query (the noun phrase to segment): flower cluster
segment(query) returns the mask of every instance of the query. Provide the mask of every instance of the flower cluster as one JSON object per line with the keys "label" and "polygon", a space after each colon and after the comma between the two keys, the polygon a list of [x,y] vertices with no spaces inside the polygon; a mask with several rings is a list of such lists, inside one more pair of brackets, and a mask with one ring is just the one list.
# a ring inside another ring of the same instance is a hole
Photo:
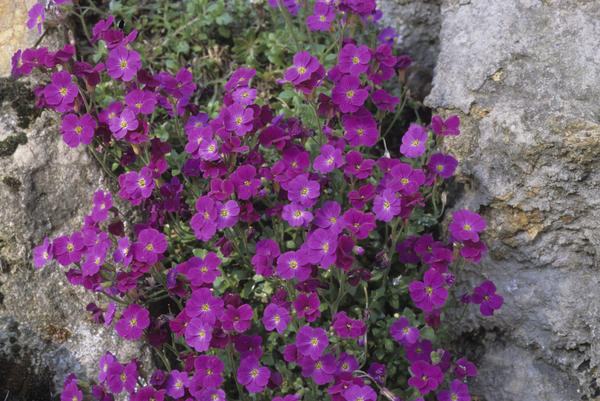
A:
{"label": "flower cluster", "polygon": [[[487,225],[481,216],[465,209],[454,212],[445,237],[423,232],[423,215],[439,218],[439,189],[459,165],[454,157],[439,151],[442,137],[459,134],[459,118],[434,116],[430,125],[408,124],[395,149],[388,150],[386,114],[400,112],[407,99],[384,84],[411,62],[392,54],[393,31],[382,30],[373,48],[343,35],[348,25],[374,28],[381,15],[374,0],[268,1],[289,25],[290,15],[306,14],[300,20],[312,34],[333,41],[334,45],[299,49],[280,70],[279,89],[291,100],[280,105],[262,97],[261,72],[249,66],[236,69],[223,86],[222,107],[214,113],[197,103],[199,85],[190,65],[171,72],[150,73],[135,48],[136,33],[117,30],[113,15],[95,24],[91,41],[104,44],[107,56],[94,64],[74,61],[75,48],[68,45],[54,54],[43,48],[18,52],[13,59],[13,76],[28,75],[34,68],[51,74],[51,84],[36,89],[38,105],[62,113],[61,134],[68,147],[93,144],[96,151],[118,153],[118,198],[142,211],[143,222],[130,227],[122,219],[111,194],[99,190],[93,197],[94,206],[80,231],[45,241],[34,250],[34,265],[41,268],[54,260],[70,269],[66,276],[71,283],[108,296],[108,304],[87,306],[95,319],[128,340],[145,339],[163,360],[161,368],[148,375],[136,359],[123,364],[109,351],[100,361],[98,380],[85,387],[72,376],[65,383],[62,399],[82,400],[84,390],[97,400],[110,400],[125,391],[133,401],[246,399],[246,393],[260,393],[273,400],[292,401],[329,398],[335,401],[375,401],[379,395],[396,401],[400,395],[436,392],[439,400],[469,400],[465,378],[477,374],[474,364],[450,354],[431,333],[443,322],[442,310],[450,297],[457,297],[454,285],[459,263],[479,261],[487,249],[480,235]],[[478,304],[482,315],[491,316],[504,302],[489,280],[462,297],[463,302]],[[100,103],[95,90],[101,82],[110,82],[112,97]],[[34,6],[29,25],[40,27],[44,20],[44,7]],[[405,349],[405,359],[385,357],[395,347],[389,336]],[[404,384],[394,378],[406,367],[412,376]],[[156,134],[160,123],[170,128],[167,137]],[[388,310],[404,310],[404,315],[387,316]],[[399,305],[400,299],[411,299],[413,304]]]}

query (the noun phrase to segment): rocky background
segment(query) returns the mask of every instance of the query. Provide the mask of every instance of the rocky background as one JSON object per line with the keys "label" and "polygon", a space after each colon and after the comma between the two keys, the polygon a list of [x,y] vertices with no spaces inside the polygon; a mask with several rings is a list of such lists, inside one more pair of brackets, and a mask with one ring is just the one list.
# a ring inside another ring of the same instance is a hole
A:
{"label": "rocky background", "polygon": [[[53,264],[39,270],[32,265],[32,249],[45,238],[71,234],[82,226],[84,216],[90,212],[94,192],[100,189],[108,190],[109,184],[91,155],[84,148],[71,149],[63,142],[59,133],[60,119],[54,112],[37,110],[32,89],[42,78],[14,81],[10,76],[10,59],[15,50],[32,46],[39,37],[37,33],[26,29],[27,11],[35,0],[0,0],[0,365],[0,400],[19,401],[45,401],[54,399],[68,373],[91,377],[97,375],[97,362],[107,349],[112,351],[122,362],[136,356],[149,364],[150,352],[139,343],[126,341],[117,336],[112,329],[106,329],[84,318],[86,305],[91,302],[105,301],[92,296],[80,287],[75,288],[66,281],[63,267]],[[57,51],[59,33],[51,32],[41,44]]]}
{"label": "rocky background", "polygon": [[[430,49],[439,51],[435,64],[432,90],[424,103],[443,115],[459,114],[462,122],[462,136],[445,141],[446,150],[458,158],[460,168],[450,195],[454,200],[448,215],[454,210],[465,208],[482,213],[489,225],[484,237],[490,250],[481,263],[468,266],[459,290],[467,284],[478,285],[486,279],[494,280],[505,301],[503,308],[492,318],[481,318],[476,307],[471,307],[459,330],[463,339],[459,345],[480,367],[480,375],[470,383],[474,399],[491,401],[600,399],[599,372],[600,345],[597,339],[600,332],[599,267],[600,187],[600,2],[593,0],[444,0],[439,9],[439,43]],[[381,1],[390,9],[429,8],[428,1]],[[412,24],[399,18],[399,30]],[[400,37],[399,47],[403,48],[411,40]]]}
{"label": "rocky background", "polygon": [[[491,278],[506,301],[504,307],[491,318],[480,318],[476,307],[470,308],[458,332],[463,340],[455,345],[480,367],[480,375],[470,383],[474,400],[499,401],[526,400],[600,400],[599,366],[600,297],[599,232],[600,146],[600,2],[592,0],[379,0],[384,26],[392,26],[400,33],[396,45],[423,67],[433,71],[432,90],[424,104],[445,115],[458,114],[462,121],[462,136],[446,141],[446,150],[458,157],[461,166],[451,190],[452,210],[467,208],[482,213],[488,222],[485,238],[490,251],[479,264],[467,266],[458,290]],[[25,29],[26,11],[35,0],[0,0],[0,77],[0,118],[0,366],[0,400],[11,388],[10,400],[50,400],[67,373],[94,376],[96,362],[105,349],[118,350],[121,361],[138,354],[149,355],[138,343],[120,341],[115,334],[79,317],[87,304],[95,299],[66,283],[62,270],[53,265],[40,271],[32,266],[32,250],[46,235],[54,237],[77,230],[89,208],[93,191],[109,185],[86,150],[69,150],[59,137],[57,116],[31,108],[33,82],[9,80],[10,57],[16,49],[30,46],[38,37]],[[43,45],[53,46],[51,34]]]}

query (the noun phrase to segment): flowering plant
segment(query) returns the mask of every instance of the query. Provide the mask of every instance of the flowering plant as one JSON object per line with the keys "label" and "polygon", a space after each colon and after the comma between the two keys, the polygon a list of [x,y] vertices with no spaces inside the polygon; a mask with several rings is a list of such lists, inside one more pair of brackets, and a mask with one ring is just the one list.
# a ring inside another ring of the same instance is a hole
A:
{"label": "flowering plant", "polygon": [[[151,74],[135,46],[137,33],[116,29],[112,15],[96,23],[89,41],[106,47],[105,57],[92,64],[74,59],[76,52],[71,44],[54,53],[43,48],[18,51],[12,59],[15,78],[37,69],[49,73],[52,83],[35,89],[39,106],[62,112],[61,134],[69,147],[88,145],[94,154],[119,156],[119,163],[108,171],[118,175],[119,197],[142,210],[146,219],[130,228],[123,222],[110,194],[99,189],[83,227],[72,235],[48,239],[34,250],[34,265],[41,268],[54,260],[68,269],[68,282],[105,295],[108,303],[88,306],[95,319],[129,340],[145,339],[161,360],[155,372],[146,374],[138,360],[120,361],[107,350],[95,379],[67,377],[61,400],[82,401],[84,393],[105,401],[125,392],[131,400],[315,400],[329,397],[334,401],[417,400],[435,391],[439,400],[470,400],[466,378],[477,374],[472,362],[451,355],[445,344],[442,308],[451,302],[479,304],[482,315],[489,316],[503,304],[490,280],[461,297],[453,287],[461,263],[480,260],[487,248],[479,236],[487,224],[478,214],[463,209],[454,213],[445,235],[436,224],[444,212],[443,180],[452,177],[458,161],[439,151],[444,136],[460,134],[458,117],[433,117],[430,125],[411,124],[402,136],[398,151],[388,148],[387,140],[408,100],[407,92],[386,86],[411,60],[392,55],[393,32],[382,30],[376,43],[367,31],[376,31],[379,15],[374,0],[336,0],[324,1],[268,0],[275,18],[284,22],[295,47],[279,77],[279,96],[263,98],[256,81],[265,74],[249,66],[235,69],[223,87],[222,108],[205,113],[195,101],[199,87],[189,67]],[[61,20],[60,0],[46,6],[35,5],[28,26],[41,28],[48,10]],[[395,355],[403,348],[405,357]]]}

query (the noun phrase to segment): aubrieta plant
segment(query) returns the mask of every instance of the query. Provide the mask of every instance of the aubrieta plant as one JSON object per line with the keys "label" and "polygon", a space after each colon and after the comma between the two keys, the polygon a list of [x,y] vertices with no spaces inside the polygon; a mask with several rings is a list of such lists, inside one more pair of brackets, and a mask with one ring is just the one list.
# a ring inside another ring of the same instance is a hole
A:
{"label": "aubrieta plant", "polygon": [[[63,140],[72,148],[88,144],[94,155],[111,154],[118,158],[118,196],[142,210],[145,220],[129,229],[113,203],[115,195],[98,190],[93,197],[93,208],[79,232],[49,240],[34,249],[34,265],[40,268],[54,260],[67,268],[68,282],[107,296],[107,304],[87,306],[96,322],[111,327],[124,339],[147,341],[156,352],[158,369],[147,373],[138,360],[120,361],[108,350],[100,360],[97,378],[66,377],[61,401],[129,399],[133,401],[190,400],[354,401],[409,400],[469,401],[468,378],[477,375],[475,364],[447,350],[450,331],[442,307],[477,304],[483,316],[491,316],[504,302],[489,280],[465,294],[457,294],[453,285],[463,263],[478,262],[487,249],[480,235],[487,225],[480,215],[467,210],[456,211],[446,232],[437,223],[444,213],[443,181],[454,175],[457,159],[438,150],[445,135],[459,135],[459,118],[434,116],[429,125],[412,124],[402,135],[400,149],[388,149],[385,136],[394,132],[394,124],[408,100],[405,91],[393,85],[397,72],[410,65],[410,58],[392,55],[393,31],[376,27],[381,14],[373,0],[338,0],[322,1],[270,0],[263,6],[289,33],[291,50],[279,76],[279,95],[265,98],[254,67],[238,67],[223,85],[222,107],[214,113],[193,102],[201,85],[186,65],[175,71],[150,72],[135,46],[137,31],[123,32],[111,14],[93,26],[91,42],[107,49],[106,56],[92,64],[78,58],[72,44],[54,53],[42,48],[19,51],[13,56],[13,77],[30,74],[34,68],[49,75],[49,84],[35,88],[38,106],[61,112]],[[65,1],[52,1],[32,7],[28,27],[41,30],[47,17],[62,21],[69,12],[81,12],[81,6]]]}

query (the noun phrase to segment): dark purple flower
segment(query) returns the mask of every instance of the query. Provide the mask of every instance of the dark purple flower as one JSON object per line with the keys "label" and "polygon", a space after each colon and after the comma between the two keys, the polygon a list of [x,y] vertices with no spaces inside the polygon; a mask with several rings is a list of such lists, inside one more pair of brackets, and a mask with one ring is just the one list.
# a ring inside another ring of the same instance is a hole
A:
{"label": "dark purple flower", "polygon": [[357,190],[350,191],[347,195],[351,206],[359,210],[364,208],[367,202],[375,197],[375,186],[370,183],[362,186]]}
{"label": "dark purple flower", "polygon": [[221,374],[224,368],[223,362],[216,356],[200,355],[195,359],[194,364],[196,371],[193,377],[193,382],[199,383],[202,386],[208,388],[218,388],[222,383],[223,379]]}
{"label": "dark purple flower", "polygon": [[226,129],[233,132],[239,136],[243,136],[247,133],[252,130],[252,123],[254,116],[254,112],[252,108],[244,106],[238,103],[235,103],[225,109],[223,113],[223,120]]}
{"label": "dark purple flower", "polygon": [[357,178],[362,179],[369,177],[372,173],[372,168],[375,163],[375,161],[371,159],[363,160],[363,154],[357,151],[353,150],[346,154],[345,163],[343,167],[346,173]]}
{"label": "dark purple flower", "polygon": [[239,199],[247,200],[258,194],[258,190],[261,186],[261,180],[256,178],[256,167],[246,164],[238,167],[235,172],[231,174],[229,178],[231,183],[235,186],[237,193]]}
{"label": "dark purple flower", "polygon": [[411,124],[409,128],[402,138],[402,144],[400,148],[400,152],[407,158],[415,158],[421,156],[426,150],[425,144],[428,138],[428,134],[427,133],[422,126],[415,124]]}
{"label": "dark purple flower", "polygon": [[483,316],[492,316],[495,310],[500,309],[503,303],[503,297],[496,294],[496,288],[492,281],[486,280],[479,286],[474,288],[474,291],[470,298],[472,302],[476,304],[480,304],[480,311]]}
{"label": "dark purple flower", "polygon": [[[83,397],[83,393],[78,387],[75,381],[70,382],[65,384],[64,388],[61,394],[61,401],[82,401]],[[37,3],[40,5],[42,4]],[[42,8],[43,10],[43,5]]]}
{"label": "dark purple flower", "polygon": [[203,287],[192,292],[191,296],[188,300],[185,307],[186,314],[191,317],[197,317],[202,321],[212,326],[219,319],[223,316],[224,310],[224,301],[219,297],[213,296],[212,292],[210,288]]}
{"label": "dark purple flower", "polygon": [[352,208],[345,212],[343,216],[343,220],[345,224],[345,228],[356,236],[356,238],[361,239],[367,238],[370,232],[376,227],[375,220],[375,216],[371,213],[364,213],[356,209]]}
{"label": "dark purple flower", "polygon": [[336,364],[335,355],[331,354],[321,355],[316,361],[306,356],[300,358],[298,362],[302,369],[302,376],[307,377],[312,376],[316,384],[321,385],[329,383],[333,380],[333,376],[336,370]]}
{"label": "dark purple flower", "polygon": [[102,34],[111,27],[112,24],[114,20],[114,16],[111,15],[110,14],[106,20],[101,20],[95,24],[92,31],[93,37],[91,38],[91,42],[92,44],[101,38]]}
{"label": "dark purple flower", "polygon": [[457,359],[454,371],[455,375],[458,379],[462,379],[468,376],[473,377],[477,375],[478,373],[476,366],[471,362],[467,361],[464,357]]}
{"label": "dark purple flower", "polygon": [[239,206],[237,202],[233,200],[230,200],[224,203],[219,202],[215,202],[215,208],[217,213],[216,228],[219,229],[230,227],[232,227],[237,223],[240,210]]}
{"label": "dark purple flower", "polygon": [[474,242],[470,240],[463,241],[463,246],[460,251],[461,255],[467,260],[475,262],[479,262],[482,258],[482,254],[487,252],[487,247],[483,241]]}
{"label": "dark purple flower", "polygon": [[312,322],[322,315],[319,310],[320,302],[318,296],[314,291],[309,294],[303,293],[298,294],[296,301],[294,303],[294,309],[296,310],[298,318],[305,318],[308,322]]}
{"label": "dark purple flower", "polygon": [[347,316],[345,311],[336,313],[333,317],[333,323],[332,325],[337,335],[343,338],[357,338],[365,333],[366,329],[365,325],[362,321],[358,320],[351,319]]}
{"label": "dark purple flower", "polygon": [[131,81],[137,73],[137,71],[141,69],[142,65],[139,54],[135,51],[130,51],[122,46],[112,49],[106,61],[106,68],[110,77],[114,79],[120,79],[126,82]]}
{"label": "dark purple flower", "polygon": [[329,231],[334,234],[338,234],[342,232],[344,225],[342,220],[340,217],[341,210],[341,206],[336,201],[330,201],[325,203],[321,209],[316,210],[314,222],[318,226]]}
{"label": "dark purple flower", "polygon": [[354,384],[346,389],[343,393],[344,400],[349,401],[375,401],[377,398],[377,393],[369,386],[363,386]]}
{"label": "dark purple flower", "polygon": [[225,91],[231,91],[240,86],[243,87],[247,87],[251,78],[257,73],[253,68],[249,69],[245,68],[246,67],[241,67],[234,72],[228,81],[225,86]]}
{"label": "dark purple flower", "polygon": [[386,110],[394,113],[395,106],[399,103],[399,98],[389,94],[383,89],[379,89],[372,92],[371,94],[371,98],[376,105],[380,110]]}
{"label": "dark purple flower", "polygon": [[236,307],[232,305],[228,305],[222,318],[222,326],[224,330],[230,331],[234,330],[241,333],[247,330],[251,327],[251,321],[254,314],[253,310],[251,306],[247,304],[244,304],[236,308]]}
{"label": "dark purple flower", "polygon": [[308,174],[303,174],[297,176],[288,183],[288,200],[305,208],[312,207],[318,200],[320,193],[320,184],[316,181],[309,180]]}
{"label": "dark purple flower", "polygon": [[482,231],[486,228],[486,222],[479,214],[466,210],[459,210],[453,214],[453,220],[448,228],[454,238],[460,241],[464,241],[469,240],[475,242],[479,242],[479,237],[478,233]]}
{"label": "dark purple flower", "polygon": [[392,168],[390,175],[395,179],[389,183],[388,188],[396,192],[399,192],[404,195],[410,195],[417,191],[421,185],[425,182],[425,175],[421,170],[412,168],[409,163],[400,163]]}
{"label": "dark purple flower", "polygon": [[312,56],[307,52],[299,52],[294,57],[293,61],[294,65],[284,72],[284,78],[295,85],[297,85],[311,78],[312,73],[318,70],[320,64],[317,58]]}
{"label": "dark purple flower", "polygon": [[101,357],[99,361],[99,368],[98,381],[101,383],[105,381],[107,377],[108,368],[111,363],[116,362],[117,362],[116,358],[109,352],[107,350],[106,354]]}
{"label": "dark purple flower", "polygon": [[152,114],[157,103],[155,95],[151,92],[146,90],[137,89],[129,92],[125,97],[125,104],[136,114],[140,113],[145,114]]}
{"label": "dark purple flower", "polygon": [[188,376],[187,372],[181,372],[177,370],[172,370],[169,374],[165,386],[166,394],[172,397],[177,399],[183,397],[185,393],[185,389],[190,385],[190,380]]}
{"label": "dark purple flower", "polygon": [[280,254],[279,245],[272,239],[264,239],[257,242],[256,247],[256,254],[252,258],[252,263],[257,274],[261,275],[265,277],[269,277],[273,275],[274,264],[277,258]]}
{"label": "dark purple flower", "polygon": [[209,252],[204,259],[197,257],[193,257],[188,260],[187,265],[186,275],[193,286],[200,286],[204,284],[208,284],[213,283],[216,278],[222,275],[218,268],[222,262],[215,252]]}
{"label": "dark purple flower", "polygon": [[290,203],[283,206],[281,217],[288,222],[290,226],[294,227],[299,226],[303,226],[307,227],[309,223],[313,220],[313,215],[302,206],[294,203]]}
{"label": "dark purple flower", "polygon": [[394,44],[394,39],[400,35],[396,33],[393,28],[383,28],[377,38],[381,43],[384,43],[390,45],[390,46]]}
{"label": "dark purple flower", "polygon": [[255,393],[263,391],[264,388],[268,382],[271,372],[267,367],[261,367],[257,358],[252,356],[250,356],[242,360],[237,370],[237,381],[241,384],[245,386],[250,393]]}
{"label": "dark purple flower", "polygon": [[128,393],[133,393],[135,388],[138,376],[138,372],[136,364],[132,362],[124,366],[115,361],[108,365],[107,376],[107,384],[110,391],[115,394],[120,394],[124,388]]}

